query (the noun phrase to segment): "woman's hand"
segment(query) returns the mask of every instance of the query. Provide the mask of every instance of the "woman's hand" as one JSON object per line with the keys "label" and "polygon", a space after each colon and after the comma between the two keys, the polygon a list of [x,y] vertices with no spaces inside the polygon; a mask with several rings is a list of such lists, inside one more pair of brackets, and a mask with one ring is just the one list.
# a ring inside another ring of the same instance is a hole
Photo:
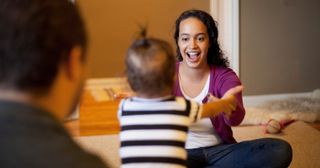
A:
{"label": "woman's hand", "polygon": [[235,87],[230,89],[225,93],[221,99],[218,98],[212,95],[209,97],[208,98],[208,103],[203,105],[203,111],[202,118],[208,117],[212,117],[217,115],[221,113],[222,112],[224,112],[227,117],[230,117],[232,113],[236,108],[237,104],[237,100],[235,96],[234,95],[242,91],[243,90],[243,86],[237,86]]}
{"label": "woman's hand", "polygon": [[216,101],[221,100],[210,93],[208,93],[207,98],[207,103]]}
{"label": "woman's hand", "polygon": [[[234,95],[242,91],[243,90],[243,86],[241,85],[239,86],[237,86],[228,90],[221,99],[226,98],[230,96]],[[207,103],[216,101],[221,100],[210,93],[208,93],[207,98],[207,102],[209,102]]]}
{"label": "woman's hand", "polygon": [[237,104],[237,100],[235,96],[235,94],[236,94],[240,93],[243,89],[243,88],[242,84],[241,86],[237,86],[228,90],[223,96],[221,99],[221,100],[225,100],[225,101],[229,102],[228,105],[229,109],[228,107],[227,110],[224,111],[227,117],[230,117],[232,113],[236,108]]}
{"label": "woman's hand", "polygon": [[222,99],[226,98],[230,96],[234,96],[234,95],[239,93],[243,90],[243,86],[241,85],[239,86],[237,86],[230,89],[225,93],[221,99]]}

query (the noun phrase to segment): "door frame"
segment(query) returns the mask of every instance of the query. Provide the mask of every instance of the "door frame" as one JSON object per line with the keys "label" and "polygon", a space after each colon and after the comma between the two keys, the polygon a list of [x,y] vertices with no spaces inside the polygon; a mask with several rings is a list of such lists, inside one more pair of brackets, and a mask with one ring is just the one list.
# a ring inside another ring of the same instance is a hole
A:
{"label": "door frame", "polygon": [[220,36],[219,34],[219,40],[222,49],[225,54],[229,59],[230,63],[230,67],[235,71],[238,76],[240,75],[240,70],[239,39],[239,4],[239,0],[210,0],[210,13],[217,22]]}

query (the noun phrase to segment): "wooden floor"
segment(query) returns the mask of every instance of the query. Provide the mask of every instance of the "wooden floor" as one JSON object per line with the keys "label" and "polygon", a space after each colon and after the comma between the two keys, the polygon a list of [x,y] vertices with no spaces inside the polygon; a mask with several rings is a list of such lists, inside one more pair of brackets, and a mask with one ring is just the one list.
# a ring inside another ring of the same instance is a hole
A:
{"label": "wooden floor", "polygon": [[309,123],[309,125],[320,131],[320,122],[315,122],[317,123]]}
{"label": "wooden floor", "polygon": [[[119,100],[103,101],[99,102],[95,101],[88,90],[85,90],[80,104],[80,119],[76,120],[70,121],[65,122],[65,126],[70,132],[74,136],[83,136],[98,135],[115,134],[119,133],[120,128],[119,127],[119,123],[117,117],[117,113],[119,102]],[[316,123],[310,123],[310,125],[320,131],[320,122]]]}

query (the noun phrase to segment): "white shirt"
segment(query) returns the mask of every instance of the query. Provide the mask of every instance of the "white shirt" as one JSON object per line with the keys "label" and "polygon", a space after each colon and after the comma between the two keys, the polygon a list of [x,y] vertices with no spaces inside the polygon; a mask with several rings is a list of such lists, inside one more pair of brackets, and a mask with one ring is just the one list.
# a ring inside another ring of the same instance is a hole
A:
{"label": "white shirt", "polygon": [[[190,125],[186,143],[186,148],[189,149],[204,147],[206,147],[216,145],[221,143],[221,140],[219,136],[214,129],[210,119],[208,118],[204,118],[195,123],[193,123]],[[200,104],[202,104],[202,100],[206,97],[209,91],[210,77],[210,75],[209,75],[205,85],[200,94],[197,96],[193,98],[188,97],[184,92],[182,88],[180,88],[183,95],[186,99],[195,101],[199,103]],[[181,87],[181,82],[180,85]]]}

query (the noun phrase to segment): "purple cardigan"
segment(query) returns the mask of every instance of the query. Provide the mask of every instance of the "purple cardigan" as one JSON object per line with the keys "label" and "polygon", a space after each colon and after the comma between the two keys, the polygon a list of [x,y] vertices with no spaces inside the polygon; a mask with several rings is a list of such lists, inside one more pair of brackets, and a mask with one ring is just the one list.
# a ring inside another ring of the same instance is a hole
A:
{"label": "purple cardigan", "polygon": [[[242,95],[241,93],[236,95],[236,97],[238,100],[238,104],[236,109],[231,115],[230,119],[226,119],[222,114],[215,117],[210,118],[211,121],[217,133],[225,144],[236,143],[236,141],[233,136],[233,132],[232,131],[231,126],[235,126],[240,124],[243,119],[245,114],[245,110],[243,106]],[[224,94],[227,91],[231,88],[242,84],[234,71],[229,68],[225,68],[221,67],[211,66],[210,69],[210,77],[209,92],[220,99]],[[180,89],[178,76],[175,78],[177,79],[174,88],[174,95],[179,96],[183,96],[183,95]],[[179,62],[176,65],[176,75],[178,75],[179,67]]]}

